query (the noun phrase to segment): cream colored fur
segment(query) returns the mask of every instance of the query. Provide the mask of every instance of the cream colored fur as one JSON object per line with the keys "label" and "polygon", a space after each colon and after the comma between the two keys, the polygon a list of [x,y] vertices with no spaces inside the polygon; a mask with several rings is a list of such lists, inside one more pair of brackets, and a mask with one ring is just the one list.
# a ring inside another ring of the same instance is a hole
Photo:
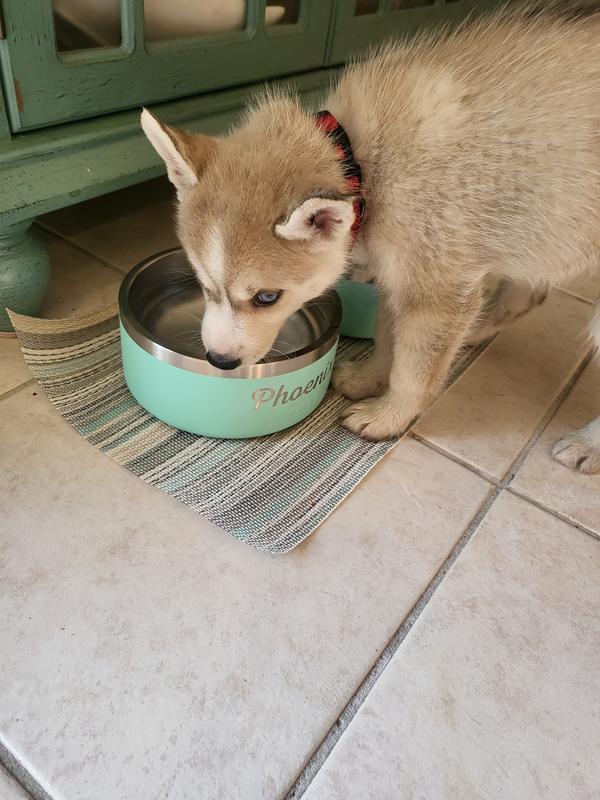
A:
{"label": "cream colored fur", "polygon": [[[335,387],[357,402],[348,409],[344,425],[366,438],[378,440],[399,434],[444,387],[453,360],[464,343],[490,334],[543,299],[549,288],[600,261],[600,23],[593,17],[578,21],[545,14],[530,16],[518,11],[469,24],[452,34],[437,33],[383,49],[368,60],[347,68],[325,105],[345,127],[363,173],[367,214],[354,255],[350,253],[350,201],[331,143],[292,97],[268,96],[249,111],[242,125],[224,138],[194,137],[144,117],[144,129],[166,162],[179,194],[179,231],[182,243],[201,277],[213,284],[213,324],[218,327],[219,309],[230,315],[230,336],[220,343],[233,356],[249,362],[267,353],[285,316],[336,282],[359,252],[381,288],[383,300],[373,360],[366,366],[345,365],[336,373]],[[556,458],[581,471],[600,471],[600,422],[578,432],[576,441],[556,447]],[[259,290],[284,290],[280,301],[272,308],[254,308],[250,298]],[[211,230],[221,236],[222,260],[220,271],[211,262]],[[490,282],[496,284],[496,302],[490,303],[485,291]]]}

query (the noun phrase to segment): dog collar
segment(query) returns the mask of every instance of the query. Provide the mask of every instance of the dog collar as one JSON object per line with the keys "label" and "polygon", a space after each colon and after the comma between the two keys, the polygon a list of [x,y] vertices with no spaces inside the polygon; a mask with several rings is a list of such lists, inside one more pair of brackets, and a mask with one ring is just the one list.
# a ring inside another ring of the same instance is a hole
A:
{"label": "dog collar", "polygon": [[336,155],[342,166],[348,191],[357,196],[353,203],[354,213],[354,221],[350,231],[354,242],[365,214],[366,207],[364,199],[360,196],[362,185],[362,175],[360,167],[354,158],[350,141],[344,129],[333,115],[325,110],[315,113],[315,120],[317,125],[332,141],[335,147]]}

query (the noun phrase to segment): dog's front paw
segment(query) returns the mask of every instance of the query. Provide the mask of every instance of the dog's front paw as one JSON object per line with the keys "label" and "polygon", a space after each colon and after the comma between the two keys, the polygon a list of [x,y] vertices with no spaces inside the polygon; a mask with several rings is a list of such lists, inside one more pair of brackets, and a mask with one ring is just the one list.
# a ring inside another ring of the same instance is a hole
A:
{"label": "dog's front paw", "polygon": [[338,366],[333,377],[333,384],[336,391],[351,400],[361,400],[379,395],[385,390],[385,382],[380,373],[372,363],[372,359],[366,362],[358,362],[346,361]]}
{"label": "dog's front paw", "polygon": [[343,425],[351,431],[370,441],[380,441],[397,437],[403,433],[410,423],[413,417],[403,413],[385,397],[373,398],[350,406],[343,412]]}
{"label": "dog's front paw", "polygon": [[597,421],[568,435],[556,443],[552,450],[552,454],[555,459],[566,466],[576,471],[587,474],[595,474],[600,472],[600,427]]}

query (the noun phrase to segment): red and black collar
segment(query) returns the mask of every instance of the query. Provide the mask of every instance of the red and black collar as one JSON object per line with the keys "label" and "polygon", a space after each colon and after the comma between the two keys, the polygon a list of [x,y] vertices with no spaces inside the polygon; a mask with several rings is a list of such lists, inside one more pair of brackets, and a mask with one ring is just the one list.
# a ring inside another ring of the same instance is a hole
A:
{"label": "red and black collar", "polygon": [[350,193],[356,196],[354,203],[354,220],[351,230],[353,241],[357,237],[361,223],[365,215],[366,206],[364,200],[361,196],[362,178],[361,168],[355,160],[349,138],[344,129],[333,115],[325,109],[315,114],[316,125],[332,140],[335,147],[337,157],[342,166],[347,187]]}

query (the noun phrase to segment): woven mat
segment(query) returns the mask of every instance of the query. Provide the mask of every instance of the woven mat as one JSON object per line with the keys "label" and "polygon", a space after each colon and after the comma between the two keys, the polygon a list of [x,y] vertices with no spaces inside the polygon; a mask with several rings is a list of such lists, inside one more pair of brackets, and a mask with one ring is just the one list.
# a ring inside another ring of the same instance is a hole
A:
{"label": "woven mat", "polygon": [[[306,420],[290,430],[259,439],[243,440],[216,440],[179,431],[153,417],[140,407],[127,389],[122,370],[117,309],[113,306],[98,314],[73,319],[44,320],[11,314],[26,362],[54,406],[78,432],[99,449],[146,482],[160,488],[240,540],[256,548],[273,553],[288,552],[310,535],[396,443],[368,443],[339,425],[340,410],[349,402],[330,391],[319,408]],[[366,358],[371,345],[361,341],[342,340],[337,359]]]}

